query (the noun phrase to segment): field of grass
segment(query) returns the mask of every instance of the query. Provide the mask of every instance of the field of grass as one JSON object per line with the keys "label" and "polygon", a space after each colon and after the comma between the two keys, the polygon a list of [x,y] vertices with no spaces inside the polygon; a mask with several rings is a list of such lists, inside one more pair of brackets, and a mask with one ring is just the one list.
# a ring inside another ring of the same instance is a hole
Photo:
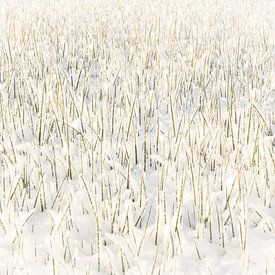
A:
{"label": "field of grass", "polygon": [[142,0],[1,0],[0,6],[0,275],[5,274],[144,274],[223,274],[275,274],[275,26],[275,1],[237,0]]}

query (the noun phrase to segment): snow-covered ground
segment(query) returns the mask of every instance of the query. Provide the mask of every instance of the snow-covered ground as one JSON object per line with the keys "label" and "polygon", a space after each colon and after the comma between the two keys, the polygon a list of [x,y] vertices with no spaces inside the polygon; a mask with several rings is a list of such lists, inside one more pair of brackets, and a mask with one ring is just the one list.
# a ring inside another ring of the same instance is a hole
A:
{"label": "snow-covered ground", "polygon": [[226,274],[275,274],[275,49],[275,1],[237,0],[38,0],[1,0],[0,6],[0,274]]}

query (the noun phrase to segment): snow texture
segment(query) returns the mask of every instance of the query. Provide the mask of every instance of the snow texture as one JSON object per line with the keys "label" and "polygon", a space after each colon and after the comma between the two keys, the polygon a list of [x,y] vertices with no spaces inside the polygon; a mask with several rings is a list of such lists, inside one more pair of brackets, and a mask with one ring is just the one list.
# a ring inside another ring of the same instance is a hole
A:
{"label": "snow texture", "polygon": [[275,274],[275,43],[275,1],[237,0],[228,1],[218,0],[92,0],[2,0],[0,7],[0,274],[223,274]]}

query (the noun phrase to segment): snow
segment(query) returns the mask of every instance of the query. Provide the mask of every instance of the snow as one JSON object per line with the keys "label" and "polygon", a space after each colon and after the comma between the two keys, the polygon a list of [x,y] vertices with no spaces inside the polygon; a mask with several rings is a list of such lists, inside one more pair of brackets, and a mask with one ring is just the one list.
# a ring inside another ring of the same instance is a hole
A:
{"label": "snow", "polygon": [[3,0],[0,8],[0,274],[234,274],[275,274],[275,73],[274,69],[275,1],[169,0],[138,1],[130,0],[58,0],[17,0],[13,1]]}

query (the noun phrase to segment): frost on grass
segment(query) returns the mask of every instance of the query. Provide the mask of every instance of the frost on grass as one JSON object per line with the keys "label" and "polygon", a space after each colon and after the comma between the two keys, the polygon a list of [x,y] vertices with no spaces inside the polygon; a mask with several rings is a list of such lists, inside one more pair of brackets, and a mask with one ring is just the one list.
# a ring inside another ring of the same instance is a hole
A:
{"label": "frost on grass", "polygon": [[275,123],[274,22],[274,1],[221,1],[197,1],[193,0],[177,1],[159,0],[145,1],[99,0],[1,1],[0,12],[0,152],[0,274],[97,274],[175,274],[275,274]]}

